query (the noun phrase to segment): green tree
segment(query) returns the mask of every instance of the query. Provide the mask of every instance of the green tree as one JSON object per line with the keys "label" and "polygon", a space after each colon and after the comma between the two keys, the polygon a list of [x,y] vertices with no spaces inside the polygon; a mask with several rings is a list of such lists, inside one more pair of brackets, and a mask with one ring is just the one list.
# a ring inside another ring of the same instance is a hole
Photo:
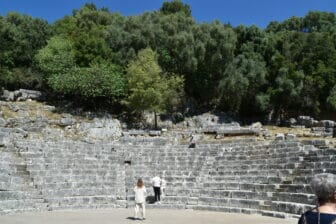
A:
{"label": "green tree", "polygon": [[38,52],[35,57],[36,62],[39,69],[44,73],[47,80],[53,75],[60,74],[66,74],[70,72],[76,65],[75,60],[75,54],[73,44],[73,42],[67,38],[59,36],[53,36],[48,42],[47,46],[40,50]]}
{"label": "green tree", "polygon": [[336,26],[336,17],[335,13],[329,12],[311,11],[303,17],[296,17],[294,16],[280,23],[278,22],[270,22],[266,29],[267,32],[274,32],[274,33],[285,30],[289,31],[293,31],[309,33],[316,32],[336,32],[335,24]]}
{"label": "green tree", "polygon": [[127,72],[128,87],[130,92],[125,102],[127,106],[134,111],[141,112],[147,111],[154,112],[155,116],[155,129],[157,126],[157,118],[156,114],[164,112],[168,109],[169,105],[179,103],[171,98],[178,98],[182,91],[183,86],[183,82],[181,78],[174,76],[171,78],[162,77],[162,71],[157,61],[157,55],[149,48],[143,50],[139,51],[137,58],[134,61],[130,62],[126,70]]}
{"label": "green tree", "polygon": [[78,95],[86,98],[105,97],[117,101],[125,95],[126,87],[126,83],[122,74],[122,70],[119,66],[106,62],[94,63],[87,67],[81,67],[76,64],[74,48],[72,41],[63,37],[58,36],[51,39],[46,47],[40,50],[36,56],[37,65],[42,72],[46,74],[47,83],[53,90],[65,94]]}
{"label": "green tree", "polygon": [[328,106],[333,110],[336,110],[336,86],[335,86],[331,89],[330,94],[327,99]]}
{"label": "green tree", "polygon": [[174,0],[170,2],[164,2],[160,9],[160,11],[164,14],[185,13],[184,14],[187,16],[191,16],[191,10],[189,5],[185,4],[180,0]]}
{"label": "green tree", "polygon": [[234,54],[236,47],[237,37],[232,28],[224,26],[219,21],[215,21],[210,24],[202,24],[197,28],[195,30],[195,56],[197,64],[197,69],[192,74],[187,77],[186,82],[188,82],[187,89],[187,93],[197,99],[199,103],[208,106],[218,106],[217,101],[221,95],[218,86],[221,79],[229,74],[228,70],[234,67],[230,67],[230,66],[234,58]]}
{"label": "green tree", "polygon": [[72,16],[67,16],[56,22],[53,28],[57,34],[64,35],[72,41],[75,55],[76,64],[83,67],[89,67],[91,63],[98,63],[106,61],[114,63],[114,54],[107,41],[108,33],[107,28],[112,22],[112,16],[106,8],[99,9],[93,4],[85,4],[80,10],[74,10]]}
{"label": "green tree", "polygon": [[51,34],[51,29],[48,23],[41,19],[35,19],[27,15],[21,15],[15,12],[11,12],[4,17],[0,17],[0,70],[2,75],[0,77],[0,84],[8,88],[34,88],[41,87],[43,83],[40,74],[36,73],[32,68],[33,60],[34,56],[38,50],[44,46]]}
{"label": "green tree", "polygon": [[77,95],[87,98],[87,99],[101,97],[107,98],[118,102],[121,98],[125,96],[126,84],[122,75],[121,69],[117,66],[112,64],[103,64],[95,64],[90,67],[76,67],[72,69],[66,74],[56,74],[52,75],[49,79],[49,83],[52,88],[56,91],[66,94]]}

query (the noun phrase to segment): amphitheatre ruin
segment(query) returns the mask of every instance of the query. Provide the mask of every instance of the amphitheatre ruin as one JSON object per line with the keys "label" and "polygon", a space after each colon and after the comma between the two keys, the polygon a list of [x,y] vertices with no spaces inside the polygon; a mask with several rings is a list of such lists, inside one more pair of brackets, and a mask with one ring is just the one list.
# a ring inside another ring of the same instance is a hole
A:
{"label": "amphitheatre ruin", "polygon": [[[198,116],[178,124],[162,123],[165,128],[159,131],[129,129],[117,120],[105,115],[98,117],[89,114],[85,117],[74,114],[61,113],[53,106],[35,100],[40,95],[36,91],[20,90],[15,92],[5,92],[0,103],[1,113],[0,122],[0,220],[6,220],[10,215],[39,214],[61,211],[87,211],[82,216],[87,217],[88,210],[93,213],[107,209],[122,209],[112,211],[121,215],[124,223],[128,216],[132,216],[132,210],[122,210],[126,208],[132,208],[134,203],[133,187],[137,178],[143,178],[146,186],[149,190],[147,208],[149,216],[147,222],[151,223],[150,216],[155,217],[154,212],[177,210],[175,214],[181,214],[181,220],[185,215],[198,216],[189,211],[212,212],[249,215],[247,217],[285,218],[295,223],[300,214],[314,206],[315,200],[309,186],[310,179],[316,173],[327,172],[336,173],[336,152],[333,148],[332,128],[336,124],[332,121],[317,121],[306,116],[291,120],[291,128],[281,129],[254,124],[247,126],[241,126],[235,121],[226,122],[213,115]],[[151,190],[150,179],[156,175],[162,176],[167,181],[166,192],[161,205],[151,204]],[[188,148],[188,139],[191,134],[197,136],[197,148]],[[107,214],[100,212],[99,218]]]}

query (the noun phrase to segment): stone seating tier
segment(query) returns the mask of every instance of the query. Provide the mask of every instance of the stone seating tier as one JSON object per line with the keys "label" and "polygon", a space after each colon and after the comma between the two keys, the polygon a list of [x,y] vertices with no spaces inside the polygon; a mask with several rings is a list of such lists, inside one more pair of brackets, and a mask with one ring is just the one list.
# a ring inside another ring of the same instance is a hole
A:
{"label": "stone seating tier", "polygon": [[[138,145],[122,143],[114,143],[98,142],[94,144],[85,142],[67,141],[52,142],[23,140],[15,143],[15,148],[4,148],[3,160],[19,157],[19,163],[5,163],[0,168],[9,171],[18,177],[18,186],[26,186],[26,190],[37,193],[27,194],[25,201],[36,200],[28,209],[44,207],[50,210],[67,209],[123,207],[132,205],[134,199],[133,190],[137,178],[143,178],[147,187],[151,193],[150,179],[155,175],[162,175],[167,182],[166,195],[163,199],[161,207],[170,208],[189,208],[271,215],[276,217],[293,216],[300,214],[303,210],[312,206],[314,198],[308,184],[312,175],[317,172],[326,171],[335,172],[335,150],[329,149],[318,149],[311,146],[307,146],[295,141],[286,142],[282,141],[264,142],[253,140],[230,141],[226,142],[198,144],[196,148],[189,149],[186,144],[176,145],[161,144],[152,145],[148,144]],[[6,208],[0,207],[0,211],[11,210],[9,203]],[[8,201],[5,196],[2,200],[0,195],[0,202]],[[4,178],[3,184],[9,180]],[[13,199],[21,197],[17,194]],[[157,206],[149,204],[149,208]],[[19,188],[13,192],[20,192]]]}

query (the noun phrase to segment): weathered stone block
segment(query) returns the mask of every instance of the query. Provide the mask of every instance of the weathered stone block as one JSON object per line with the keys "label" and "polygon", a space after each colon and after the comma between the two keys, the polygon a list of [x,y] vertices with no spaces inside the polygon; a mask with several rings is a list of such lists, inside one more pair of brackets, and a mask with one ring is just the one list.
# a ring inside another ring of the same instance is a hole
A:
{"label": "weathered stone block", "polygon": [[277,135],[276,133],[275,140],[282,141],[280,140],[285,140],[285,135],[282,133],[278,133]]}

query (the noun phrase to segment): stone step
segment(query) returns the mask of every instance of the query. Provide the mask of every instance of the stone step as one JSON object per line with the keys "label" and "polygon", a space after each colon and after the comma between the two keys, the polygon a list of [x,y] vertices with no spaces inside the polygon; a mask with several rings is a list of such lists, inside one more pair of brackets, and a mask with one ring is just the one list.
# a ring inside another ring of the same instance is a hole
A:
{"label": "stone step", "polygon": [[15,200],[32,199],[42,199],[42,195],[37,192],[19,191],[0,191],[0,201],[11,200]]}
{"label": "stone step", "polygon": [[245,183],[264,184],[282,184],[284,180],[284,178],[283,177],[271,176],[264,176],[266,175],[260,176],[240,176],[236,175],[238,176],[233,176],[231,179],[230,177],[226,178],[226,176],[209,176],[206,180],[205,179],[206,183],[219,183],[226,184],[231,185],[229,184]]}
{"label": "stone step", "polygon": [[49,204],[50,210],[70,209],[80,209],[87,208],[91,209],[96,208],[114,208],[119,203],[117,198],[115,196],[107,195],[95,195],[91,196],[72,196],[56,198],[50,198],[46,199],[47,203]]}
{"label": "stone step", "polygon": [[113,195],[117,193],[119,188],[115,187],[108,188],[96,187],[87,187],[85,188],[78,188],[76,189],[70,188],[53,189],[49,188],[45,189],[40,189],[40,190],[45,198],[56,197],[61,197],[80,196],[92,196],[97,194],[108,195]]}
{"label": "stone step", "polygon": [[200,205],[189,205],[191,206],[187,206],[187,208],[195,210],[210,211],[218,212],[235,213],[254,214],[260,214],[263,212],[257,209],[241,208],[240,208],[225,206],[218,206]]}
{"label": "stone step", "polygon": [[46,208],[47,204],[45,203],[44,199],[22,199],[18,200],[0,200],[0,211],[12,210],[16,210],[35,209],[33,210],[37,209]]}
{"label": "stone step", "polygon": [[314,204],[316,198],[314,194],[304,193],[298,193],[280,192],[276,192],[272,193],[272,201],[279,201],[297,203],[310,204]]}

